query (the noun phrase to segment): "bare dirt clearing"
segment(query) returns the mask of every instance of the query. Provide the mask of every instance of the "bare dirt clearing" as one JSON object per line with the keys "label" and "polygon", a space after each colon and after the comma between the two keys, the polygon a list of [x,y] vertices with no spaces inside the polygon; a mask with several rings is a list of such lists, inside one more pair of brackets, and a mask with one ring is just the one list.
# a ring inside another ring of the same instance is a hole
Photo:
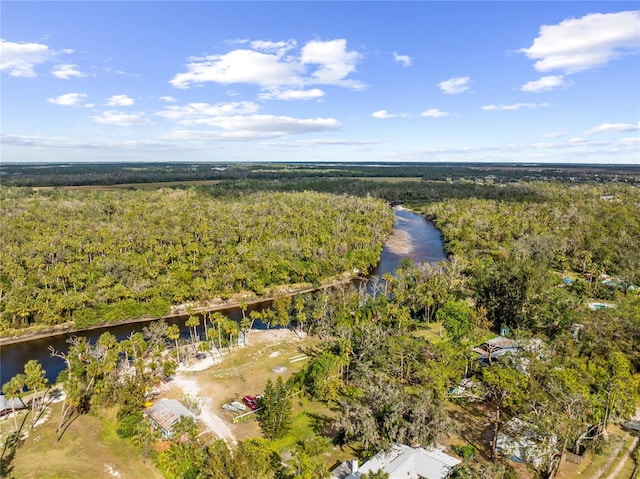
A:
{"label": "bare dirt clearing", "polygon": [[222,409],[223,404],[239,401],[246,395],[255,396],[261,394],[268,379],[275,380],[279,375],[285,380],[302,369],[306,363],[305,354],[319,340],[285,329],[273,329],[271,330],[252,330],[248,337],[248,342],[246,346],[223,350],[221,359],[214,359],[209,355],[204,359],[185,367],[181,367],[172,380],[162,388],[161,397],[180,399],[187,396],[196,400],[200,408],[199,418],[203,426],[217,437],[232,442],[260,435],[260,431],[253,414],[234,424],[233,418],[241,414],[226,411]]}

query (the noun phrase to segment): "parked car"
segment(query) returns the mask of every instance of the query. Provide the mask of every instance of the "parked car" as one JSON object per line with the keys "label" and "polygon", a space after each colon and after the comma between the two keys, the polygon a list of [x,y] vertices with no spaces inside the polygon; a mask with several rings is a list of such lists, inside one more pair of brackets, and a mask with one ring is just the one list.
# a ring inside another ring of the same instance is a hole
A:
{"label": "parked car", "polygon": [[242,402],[248,407],[253,410],[257,409],[259,406],[257,398],[249,395],[247,395],[242,398]]}

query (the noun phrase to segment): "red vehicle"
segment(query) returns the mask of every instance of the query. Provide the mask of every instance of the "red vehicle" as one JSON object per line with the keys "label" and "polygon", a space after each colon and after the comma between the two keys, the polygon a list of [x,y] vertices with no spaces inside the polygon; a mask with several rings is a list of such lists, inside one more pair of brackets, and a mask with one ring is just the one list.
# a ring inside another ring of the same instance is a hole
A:
{"label": "red vehicle", "polygon": [[242,398],[242,402],[248,407],[253,410],[257,409],[259,406],[257,398],[253,397],[254,396],[247,395]]}

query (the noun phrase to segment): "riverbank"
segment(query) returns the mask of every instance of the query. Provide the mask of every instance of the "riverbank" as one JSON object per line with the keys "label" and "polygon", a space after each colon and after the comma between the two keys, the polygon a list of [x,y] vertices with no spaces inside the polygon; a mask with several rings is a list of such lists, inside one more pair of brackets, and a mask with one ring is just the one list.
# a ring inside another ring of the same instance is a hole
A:
{"label": "riverbank", "polygon": [[[0,337],[0,347],[25,342],[76,333],[81,333],[130,324],[143,323],[162,319],[169,320],[181,318],[193,314],[230,310],[236,308],[247,307],[257,304],[272,301],[279,296],[293,296],[336,287],[362,278],[360,270],[344,273],[337,277],[327,279],[319,286],[314,286],[310,284],[293,284],[276,287],[267,295],[258,297],[249,292],[239,293],[227,300],[219,298],[201,305],[189,304],[173,306],[171,312],[167,315],[155,318],[146,317],[99,324],[86,328],[77,329],[72,322],[47,327],[42,325],[36,326]],[[408,232],[396,224],[384,243],[388,251],[397,256],[409,256],[415,251],[415,241]],[[393,208],[395,212],[403,211],[414,213],[399,205]],[[404,219],[396,215],[397,222]]]}
{"label": "riverbank", "polygon": [[247,293],[241,293],[228,300],[214,300],[204,305],[187,304],[173,306],[170,314],[156,318],[139,318],[107,323],[102,323],[86,328],[78,329],[74,328],[72,322],[49,327],[45,330],[30,331],[10,336],[0,338],[0,347],[8,345],[74,333],[80,333],[118,326],[162,320],[171,320],[194,314],[203,314],[208,312],[223,311],[257,304],[272,301],[278,297],[299,295],[335,287],[352,282],[359,277],[356,271],[351,273],[344,273],[340,277],[331,279],[319,286],[314,286],[307,284],[287,285],[281,286],[266,296],[257,297]]}

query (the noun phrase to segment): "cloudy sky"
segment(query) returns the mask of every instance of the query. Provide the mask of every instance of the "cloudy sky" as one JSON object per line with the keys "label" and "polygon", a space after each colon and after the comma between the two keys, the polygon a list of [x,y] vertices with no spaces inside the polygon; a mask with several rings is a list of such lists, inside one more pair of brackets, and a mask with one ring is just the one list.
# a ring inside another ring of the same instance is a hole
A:
{"label": "cloudy sky", "polygon": [[640,15],[636,2],[514,2],[420,2],[374,1],[277,2],[165,1],[59,2],[3,1],[1,23],[1,153],[3,162],[62,161],[421,161],[462,161],[612,163],[640,164]]}

